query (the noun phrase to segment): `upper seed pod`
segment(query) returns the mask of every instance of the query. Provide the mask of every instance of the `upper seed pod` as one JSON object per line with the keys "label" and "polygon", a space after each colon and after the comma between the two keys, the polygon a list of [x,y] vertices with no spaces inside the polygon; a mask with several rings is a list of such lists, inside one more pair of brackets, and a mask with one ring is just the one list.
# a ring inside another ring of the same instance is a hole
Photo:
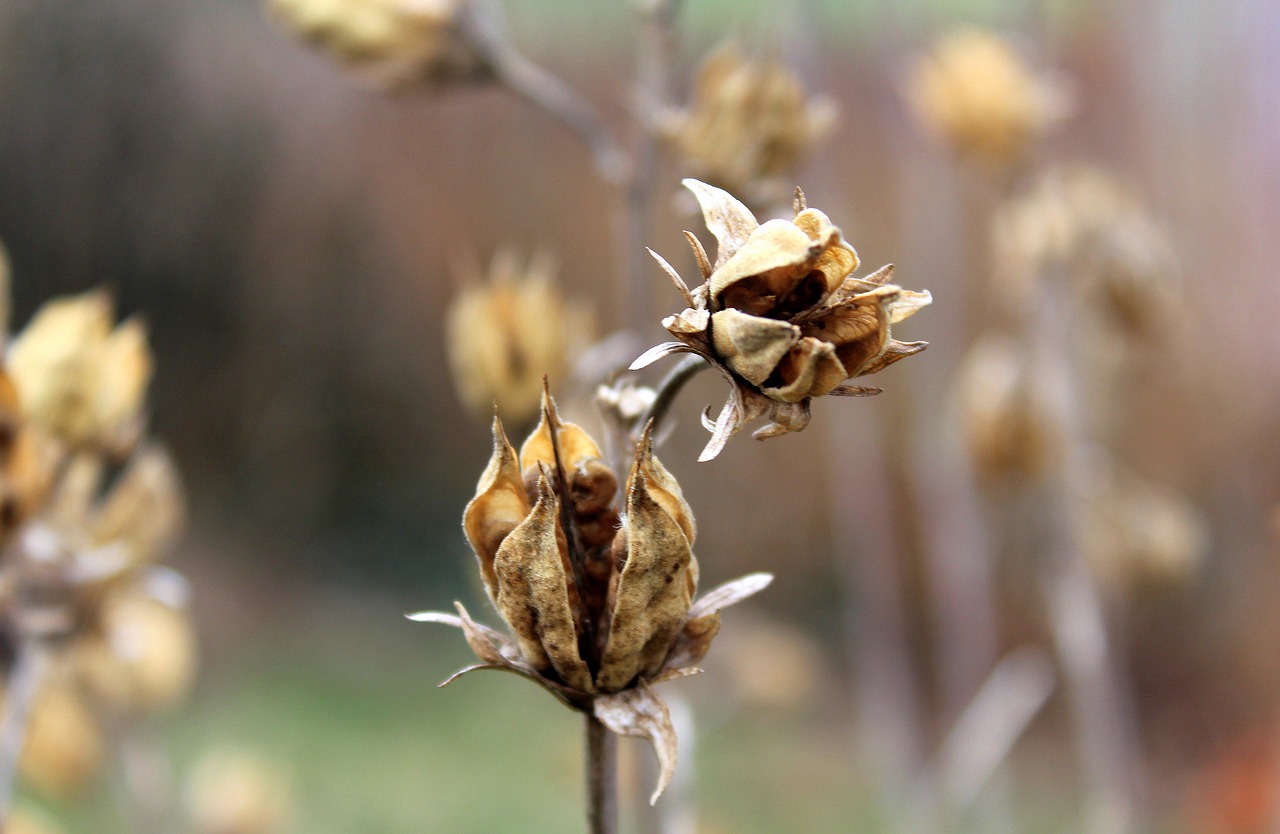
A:
{"label": "upper seed pod", "polygon": [[804,428],[809,420],[809,400],[817,395],[873,395],[880,390],[842,384],[850,378],[872,374],[925,348],[926,342],[901,342],[891,337],[890,328],[932,301],[928,292],[912,292],[888,283],[893,268],[889,265],[864,278],[852,277],[860,261],[824,212],[808,208],[798,188],[792,221],[772,220],[760,225],[749,210],[727,192],[692,179],[683,181],[700,201],[706,223],[719,242],[714,265],[689,233],[705,283],[692,292],[665,260],[657,259],[684,296],[689,308],[662,323],[677,340],[653,348],[631,364],[634,370],[672,353],[693,352],[712,362],[733,385],[730,398],[716,421],[705,420],[714,435],[699,459],[715,458],[729,437],[758,416],[769,416],[772,423],[754,434],[760,440]]}
{"label": "upper seed pod", "polygon": [[1070,97],[1062,82],[1048,75],[1036,75],[1009,42],[993,33],[966,27],[941,38],[929,54],[920,58],[909,80],[907,96],[919,121],[950,145],[957,155],[989,164],[1010,165],[1024,158],[1035,142],[1070,111]]}
{"label": "upper seed pod", "polygon": [[831,99],[808,96],[797,77],[782,63],[775,61],[750,62],[730,43],[710,54],[698,72],[693,97],[687,109],[675,118],[669,130],[694,175],[719,186],[760,199],[777,190],[778,180],[796,167],[834,126],[836,109]]}
{"label": "upper seed pod", "polygon": [[469,10],[467,0],[269,0],[271,12],[300,37],[320,47],[342,63],[382,83],[399,86],[421,83],[431,85],[488,80],[492,74],[486,58],[464,24]]}

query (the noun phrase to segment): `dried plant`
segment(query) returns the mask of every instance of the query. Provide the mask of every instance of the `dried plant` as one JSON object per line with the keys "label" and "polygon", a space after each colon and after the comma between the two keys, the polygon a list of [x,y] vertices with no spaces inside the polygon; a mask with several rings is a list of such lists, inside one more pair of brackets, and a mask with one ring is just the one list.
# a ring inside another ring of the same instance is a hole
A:
{"label": "dried plant", "polygon": [[647,351],[632,364],[633,371],[674,353],[694,353],[716,368],[732,386],[729,399],[715,420],[703,416],[712,437],[698,459],[714,459],[732,436],[753,420],[767,416],[771,423],[753,434],[759,440],[805,429],[810,419],[810,399],[820,396],[866,396],[880,393],[880,389],[845,385],[846,380],[875,373],[895,362],[925,349],[927,342],[902,342],[891,337],[890,328],[931,302],[930,293],[908,291],[888,282],[893,266],[885,267],[862,279],[852,276],[860,261],[824,212],[808,208],[802,191],[796,190],[793,221],[772,220],[760,225],[752,213],[728,192],[694,180],[684,180],[701,205],[706,224],[719,243],[714,263],[709,259],[695,236],[688,234],[704,283],[693,290],[665,260],[653,253],[688,305],[687,310],[663,320],[663,326],[680,341],[663,343]]}
{"label": "dried plant", "polygon": [[654,455],[650,430],[641,436],[620,504],[614,504],[619,479],[602,458],[601,448],[578,426],[561,420],[548,394],[544,400],[542,420],[517,453],[495,419],[493,455],[464,514],[464,529],[477,558],[488,595],[510,629],[511,637],[476,623],[460,603],[457,616],[435,612],[412,615],[412,619],[457,625],[482,663],[455,674],[446,683],[474,669],[500,668],[532,679],[566,704],[616,733],[649,739],[662,769],[653,802],[670,781],[675,766],[676,738],[666,706],[651,686],[694,673],[720,627],[719,611],[766,587],[771,577],[757,573],[719,587],[695,601],[699,569],[692,549],[696,535],[695,521],[676,480]]}
{"label": "dried plant", "polygon": [[156,563],[180,531],[184,514],[179,479],[165,450],[144,438],[145,396],[153,367],[143,324],[135,318],[116,326],[110,296],[98,291],[49,301],[12,340],[0,376],[0,420],[4,428],[0,454],[3,560],[0,564],[0,606],[8,640],[16,656],[9,675],[3,724],[0,728],[0,823],[7,811],[20,756],[24,776],[57,795],[74,792],[92,776],[109,741],[103,728],[172,704],[187,690],[194,673],[194,636],[185,609],[186,581]]}

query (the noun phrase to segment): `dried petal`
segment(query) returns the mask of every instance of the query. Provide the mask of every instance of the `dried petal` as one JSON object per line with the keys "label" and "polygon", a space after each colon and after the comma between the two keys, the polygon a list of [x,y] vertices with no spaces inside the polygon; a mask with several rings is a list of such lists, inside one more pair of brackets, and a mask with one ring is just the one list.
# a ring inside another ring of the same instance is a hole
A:
{"label": "dried petal", "polygon": [[837,356],[835,345],[809,336],[799,340],[779,362],[770,377],[761,387],[762,392],[774,399],[784,403],[797,403],[810,397],[827,394],[849,376]]}
{"label": "dried petal", "polygon": [[493,425],[494,451],[487,466],[480,479],[475,496],[464,510],[464,532],[476,555],[487,592],[496,605],[497,593],[497,581],[493,565],[494,559],[503,541],[529,514],[530,504],[523,482],[519,462],[514,449],[506,436],[500,419],[495,416]]}
{"label": "dried petal", "polygon": [[666,704],[649,686],[642,684],[636,688],[595,699],[593,706],[594,715],[615,734],[648,739],[653,748],[659,763],[659,777],[657,786],[650,798],[650,805],[654,804],[670,783],[676,765],[677,739]]}
{"label": "dried petal", "polygon": [[585,693],[593,691],[590,673],[579,652],[578,631],[569,594],[568,546],[560,522],[560,503],[545,477],[538,479],[539,498],[526,519],[510,533],[498,550],[493,565],[497,580],[496,605],[512,629],[523,656],[538,671],[553,669],[566,684]]}

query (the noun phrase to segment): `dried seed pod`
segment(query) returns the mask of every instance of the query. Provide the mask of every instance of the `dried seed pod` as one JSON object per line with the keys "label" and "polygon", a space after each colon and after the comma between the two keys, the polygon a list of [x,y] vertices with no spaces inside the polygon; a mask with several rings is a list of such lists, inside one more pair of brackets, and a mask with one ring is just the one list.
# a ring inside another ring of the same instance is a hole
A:
{"label": "dried seed pod", "polygon": [[24,418],[74,447],[93,447],[113,452],[132,445],[138,436],[146,390],[152,374],[152,360],[143,323],[134,318],[112,329],[112,301],[103,291],[94,291],[82,295],[54,299],[40,308],[25,329],[15,337],[7,356],[6,367],[17,388]]}
{"label": "dried seed pod", "polygon": [[835,122],[836,107],[829,98],[808,96],[793,71],[778,61],[748,61],[734,45],[728,43],[711,53],[698,71],[691,102],[685,110],[674,116],[667,128],[694,175],[732,191],[747,193],[762,201],[779,190],[779,178],[798,166],[822,138],[829,134]]}
{"label": "dried seed pod", "polygon": [[547,256],[536,256],[523,266],[509,250],[495,255],[487,280],[471,277],[448,308],[446,322],[448,356],[458,394],[466,407],[475,413],[491,413],[495,405],[500,416],[514,424],[526,424],[539,411],[544,378],[562,379],[567,373],[576,353],[589,341],[593,327],[588,310],[565,299],[555,285],[553,263]]}
{"label": "dried seed pod", "polygon": [[104,743],[97,723],[78,695],[63,681],[54,681],[45,687],[37,699],[31,716],[20,767],[23,780],[42,793],[60,799],[69,799],[81,793],[100,769],[104,753]]}
{"label": "dried seed pod", "polygon": [[647,737],[658,752],[662,770],[659,793],[669,780],[674,763],[674,735],[664,705],[648,685],[693,673],[719,627],[719,610],[767,586],[770,577],[756,574],[715,590],[695,604],[698,570],[692,549],[696,534],[695,519],[674,476],[655,458],[650,430],[644,432],[628,477],[621,514],[613,505],[617,481],[594,442],[579,426],[561,420],[550,397],[544,394],[543,419],[516,455],[498,420],[494,424],[495,448],[472,501],[464,513],[464,529],[478,559],[490,596],[512,632],[510,637],[473,621],[460,604],[457,615],[432,612],[411,615],[412,619],[458,626],[481,663],[457,673],[446,683],[475,668],[501,668],[532,679],[574,709],[592,712],[616,732]]}
{"label": "dried seed pod", "polygon": [[[699,459],[715,458],[729,437],[755,418],[768,416],[772,422],[754,435],[761,440],[804,428],[808,424],[810,399],[826,395],[861,396],[879,391],[845,384],[848,379],[871,374],[927,347],[925,342],[902,342],[891,338],[890,328],[932,301],[928,292],[912,292],[888,283],[893,267],[886,267],[862,279],[852,276],[859,265],[858,256],[823,212],[808,208],[798,188],[792,221],[772,220],[760,225],[750,211],[728,192],[691,179],[684,182],[700,201],[706,223],[719,242],[714,266],[694,241],[695,254],[703,270],[704,285],[684,293],[694,306],[662,322],[676,340],[650,349],[631,365],[634,370],[673,353],[690,352],[706,358],[732,384],[731,395],[717,420],[707,421],[713,436]],[[658,259],[679,289],[687,286],[667,263]]]}
{"label": "dried seed pod", "polygon": [[957,155],[993,165],[1010,165],[1024,159],[1034,144],[1071,111],[1071,94],[1064,82],[1050,75],[1035,73],[1008,41],[993,33],[970,27],[958,30],[940,39],[929,54],[920,58],[910,77],[906,95],[919,122],[949,145]]}
{"label": "dried seed pod", "polygon": [[493,74],[485,51],[480,47],[464,19],[469,12],[467,0],[270,0],[269,8],[277,19],[301,38],[324,50],[338,61],[382,84],[399,87],[420,84],[429,86],[490,80]]}

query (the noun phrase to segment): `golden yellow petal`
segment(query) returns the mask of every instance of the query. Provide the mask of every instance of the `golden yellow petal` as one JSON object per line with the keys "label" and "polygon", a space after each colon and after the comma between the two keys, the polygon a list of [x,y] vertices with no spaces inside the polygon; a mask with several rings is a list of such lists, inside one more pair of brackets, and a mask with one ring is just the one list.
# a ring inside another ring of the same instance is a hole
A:
{"label": "golden yellow petal", "polygon": [[560,522],[560,503],[544,477],[539,480],[539,498],[527,517],[502,543],[493,562],[497,583],[496,605],[510,626],[523,655],[534,668],[543,672],[553,669],[568,686],[584,692],[594,691],[589,670],[579,651],[577,626],[571,601],[567,543]]}
{"label": "golden yellow petal", "polygon": [[482,578],[490,598],[497,602],[497,581],[493,565],[496,554],[503,541],[529,514],[530,506],[517,456],[505,433],[500,419],[495,416],[493,426],[494,450],[489,462],[480,479],[476,494],[464,510],[463,526],[465,534],[477,557]]}

